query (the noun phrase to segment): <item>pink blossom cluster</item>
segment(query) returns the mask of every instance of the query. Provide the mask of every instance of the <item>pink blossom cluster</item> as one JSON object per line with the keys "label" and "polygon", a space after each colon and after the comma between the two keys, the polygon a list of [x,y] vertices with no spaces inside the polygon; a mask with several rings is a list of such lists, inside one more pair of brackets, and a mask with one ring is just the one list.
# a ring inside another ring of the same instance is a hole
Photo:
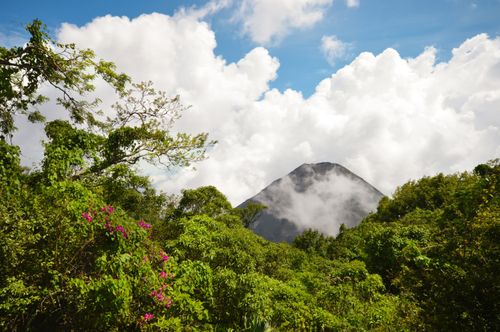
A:
{"label": "pink blossom cluster", "polygon": [[138,223],[138,224],[141,228],[148,229],[152,227],[152,225],[147,223],[146,224],[144,220],[140,220]]}
{"label": "pink blossom cluster", "polygon": [[159,275],[159,276],[161,279],[165,279],[169,278],[174,279],[174,274],[168,273],[164,271],[161,271]]}
{"label": "pink blossom cluster", "polygon": [[163,292],[161,291],[153,290],[150,294],[150,296],[156,300],[161,302],[164,301],[165,298]]}
{"label": "pink blossom cluster", "polygon": [[123,226],[121,225],[117,225],[115,229],[115,231],[121,232],[124,238],[127,239],[128,237],[126,232]]}
{"label": "pink blossom cluster", "polygon": [[173,303],[172,299],[170,298],[166,298],[165,302],[165,306],[167,309],[170,308]]}
{"label": "pink blossom cluster", "polygon": [[[125,229],[122,225],[118,225],[115,227],[112,226],[109,217],[115,210],[113,206],[109,205],[101,208],[100,211],[105,213],[106,214],[104,227],[108,232],[109,233],[120,232],[126,240],[128,237],[128,235]],[[82,218],[86,220],[90,223],[93,221],[92,212],[95,216],[95,211],[90,212],[88,211],[81,214]],[[147,224],[142,221],[144,226],[139,226],[146,228],[148,228],[152,226],[148,224]]]}
{"label": "pink blossom cluster", "polygon": [[[160,287],[151,291],[149,295],[158,307],[162,307],[168,309],[173,305],[173,299],[168,295],[172,290],[172,284],[168,283],[168,279],[174,279],[175,275],[165,271],[163,268],[159,273],[159,278],[164,280]],[[162,264],[168,261],[169,257],[164,251],[159,252]],[[148,313],[143,316],[141,320],[141,324],[147,322],[155,316]],[[143,256],[143,261],[148,262],[149,260],[149,256]]]}
{"label": "pink blossom cluster", "polygon": [[106,206],[101,208],[101,212],[105,212],[108,216],[109,215],[115,211],[114,207],[110,205],[108,206]]}
{"label": "pink blossom cluster", "polygon": [[150,313],[145,313],[147,314],[144,314],[143,318],[145,322],[147,322],[153,319],[154,318],[154,314]]}
{"label": "pink blossom cluster", "polygon": [[166,284],[162,284],[158,290],[153,290],[150,294],[151,297],[159,304],[160,304],[164,305],[167,309],[170,308],[173,303],[172,299],[171,298],[166,296],[165,294],[165,290],[170,287],[170,286]]}
{"label": "pink blossom cluster", "polygon": [[110,222],[111,221],[107,221],[104,227],[105,227],[105,228],[109,233],[113,233],[114,231],[114,229]]}
{"label": "pink blossom cluster", "polygon": [[147,323],[155,317],[154,314],[150,313],[145,313],[141,318],[140,322],[139,320],[139,325],[141,326],[145,323]]}
{"label": "pink blossom cluster", "polygon": [[128,240],[128,236],[125,229],[122,225],[118,225],[115,227],[114,228],[108,220],[104,227],[108,232],[109,233],[120,232],[126,240],[127,238]]}
{"label": "pink blossom cluster", "polygon": [[81,216],[90,223],[94,220],[93,219],[92,216],[90,212],[83,212]]}

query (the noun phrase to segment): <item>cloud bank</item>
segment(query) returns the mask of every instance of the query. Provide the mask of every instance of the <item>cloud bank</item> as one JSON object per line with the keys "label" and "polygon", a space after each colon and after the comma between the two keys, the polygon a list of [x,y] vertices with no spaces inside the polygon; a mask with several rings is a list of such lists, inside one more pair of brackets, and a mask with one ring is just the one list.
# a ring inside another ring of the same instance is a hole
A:
{"label": "cloud bank", "polygon": [[[210,27],[188,11],[171,16],[159,14],[143,15],[134,19],[109,16],[97,18],[83,27],[66,24],[61,26],[58,36],[59,40],[94,49],[100,57],[114,61],[120,70],[130,73],[136,80],[153,80],[158,87],[173,95],[180,94],[184,103],[193,106],[178,123],[178,129],[193,132],[206,131],[220,143],[210,152],[210,158],[198,164],[196,170],[183,170],[171,175],[159,170],[148,169],[158,187],[169,192],[175,192],[182,188],[213,184],[225,193],[234,205],[252,196],[272,181],[305,162],[331,161],[342,164],[387,194],[406,181],[438,172],[451,172],[469,169],[476,164],[500,156],[500,38],[493,39],[484,34],[474,36],[456,47],[449,62],[436,63],[436,49],[428,48],[415,58],[405,59],[394,49],[389,48],[379,54],[361,53],[350,63],[320,82],[312,96],[305,98],[300,91],[269,89],[269,83],[278,76],[279,61],[264,48],[257,47],[232,64],[214,53],[216,38]],[[303,1],[299,13],[309,3],[318,6],[328,5],[329,1]],[[304,20],[312,23],[317,15],[312,8]],[[273,38],[262,34],[255,38]]]}

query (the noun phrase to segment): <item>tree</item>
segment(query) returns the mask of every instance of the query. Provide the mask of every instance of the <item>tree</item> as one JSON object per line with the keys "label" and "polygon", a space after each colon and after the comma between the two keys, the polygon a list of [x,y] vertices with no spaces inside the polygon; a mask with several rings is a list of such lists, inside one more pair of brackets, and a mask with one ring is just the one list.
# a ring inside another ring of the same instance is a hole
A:
{"label": "tree", "polygon": [[41,21],[35,20],[26,27],[31,36],[25,46],[9,48],[0,47],[0,131],[4,139],[11,135],[16,128],[14,122],[15,114],[26,115],[30,121],[35,122],[45,120],[36,107],[49,99],[45,96],[37,94],[41,84],[47,84],[58,90],[62,95],[56,99],[59,104],[69,111],[72,120],[78,123],[96,124],[94,109],[99,103],[99,98],[89,102],[80,97],[95,89],[93,82],[98,76],[107,82],[119,93],[123,92],[130,79],[127,75],[117,73],[113,63],[95,59],[95,53],[90,50],[78,50],[74,44],[63,44],[53,41],[48,35]]}
{"label": "tree", "polygon": [[302,233],[296,236],[293,242],[293,246],[300,249],[305,250],[306,252],[319,254],[325,258],[327,253],[327,248],[330,240],[329,237],[323,235],[323,234],[316,230],[311,229],[307,229]]}
{"label": "tree", "polygon": [[172,218],[177,219],[183,217],[205,214],[213,218],[215,218],[224,214],[230,214],[233,210],[232,206],[224,195],[213,186],[206,186],[195,189],[183,190],[181,199],[180,199],[179,203],[172,212]]}
{"label": "tree", "polygon": [[[47,178],[59,180],[63,177],[81,178],[87,176],[95,177],[110,171],[117,165],[135,165],[142,160],[154,164],[168,167],[187,166],[192,162],[204,159],[206,149],[215,142],[209,141],[206,133],[192,135],[185,133],[171,134],[174,123],[186,108],[181,104],[179,96],[168,98],[164,92],[155,90],[151,82],[131,83],[128,75],[116,73],[114,63],[95,59],[95,54],[90,50],[78,50],[74,44],[62,44],[54,42],[48,35],[40,21],[36,20],[26,27],[31,36],[29,41],[24,47],[0,48],[0,131],[4,140],[12,134],[16,128],[14,121],[16,114],[26,115],[30,121],[45,121],[37,106],[49,99],[37,93],[42,84],[48,84],[60,92],[61,96],[57,98],[57,104],[69,112],[71,122],[57,120],[46,125],[46,133],[49,139],[45,146],[45,157],[43,170]],[[117,94],[118,100],[107,113],[115,115],[106,117],[96,109],[101,101],[97,98],[90,102],[85,99],[87,93],[94,90],[94,81],[100,77],[112,86]]]}
{"label": "tree", "polygon": [[100,172],[115,164],[127,164],[132,165],[141,160],[157,165],[162,165],[167,167],[176,166],[186,167],[192,162],[204,159],[206,148],[216,142],[207,140],[208,134],[204,133],[193,135],[183,133],[171,134],[171,130],[175,122],[186,108],[180,102],[179,96],[168,98],[164,92],[155,90],[150,82],[132,84],[132,88],[125,90],[122,94],[122,98],[113,107],[116,112],[116,117],[108,118],[102,132],[107,136],[107,140],[103,146],[103,154],[100,163],[94,165],[90,172]]}
{"label": "tree", "polygon": [[[113,173],[113,168],[119,165],[132,166],[142,161],[161,166],[170,167],[185,167],[196,161],[204,159],[207,147],[216,143],[208,140],[206,133],[194,135],[183,133],[177,133],[174,137],[170,132],[172,126],[179,113],[184,109],[178,101],[178,97],[171,99],[166,97],[164,93],[158,92],[151,87],[151,83],[133,84],[133,88],[124,92],[125,101],[118,102],[114,107],[118,110],[116,118],[108,118],[106,122],[101,122],[101,128],[92,132],[75,127],[66,121],[58,120],[46,124],[46,134],[49,140],[45,145],[45,156],[43,167],[47,179],[66,177],[77,178],[94,178],[98,176],[104,176],[108,173]],[[140,97],[136,98],[136,92]]]}
{"label": "tree", "polygon": [[239,216],[243,224],[246,228],[249,228],[259,217],[267,207],[264,205],[260,203],[256,202],[250,202],[249,204],[244,207],[234,209],[235,211]]}

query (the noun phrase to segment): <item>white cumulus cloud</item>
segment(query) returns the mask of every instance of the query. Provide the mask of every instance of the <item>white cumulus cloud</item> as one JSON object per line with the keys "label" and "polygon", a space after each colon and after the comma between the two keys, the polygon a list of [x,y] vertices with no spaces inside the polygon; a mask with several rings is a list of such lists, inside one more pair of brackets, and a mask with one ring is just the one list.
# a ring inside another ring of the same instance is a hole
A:
{"label": "white cumulus cloud", "polygon": [[[364,53],[358,55],[353,61],[320,82],[311,96],[305,98],[300,91],[270,89],[269,84],[277,75],[279,63],[265,48],[257,47],[236,62],[229,62],[214,53],[216,38],[209,25],[186,13],[170,16],[158,14],[143,15],[134,19],[108,16],[97,18],[83,27],[66,24],[62,26],[58,36],[59,40],[94,49],[99,56],[116,62],[120,70],[130,73],[137,80],[153,80],[157,86],[174,95],[179,93],[183,101],[192,106],[179,123],[178,129],[193,132],[206,131],[219,142],[210,152],[210,157],[196,166],[198,170],[183,170],[174,174],[148,169],[157,186],[168,192],[174,192],[182,188],[213,184],[225,193],[234,205],[254,195],[273,180],[284,175],[302,163],[325,161],[340,163],[387,194],[406,181],[435,173],[465,170],[500,155],[500,38],[491,38],[484,34],[470,38],[454,49],[450,61],[436,64],[436,49],[428,48],[415,58],[405,59],[394,49],[387,49],[380,54]],[[24,132],[26,140],[32,139],[31,133]]]}
{"label": "white cumulus cloud", "polygon": [[348,7],[359,7],[360,3],[359,4],[359,0],[346,0],[346,3]]}
{"label": "white cumulus cloud", "polygon": [[348,54],[349,50],[352,46],[350,44],[342,41],[333,35],[329,36],[323,36],[321,40],[321,44],[320,48],[323,54],[330,65],[334,66],[337,60],[345,58]]}
{"label": "white cumulus cloud", "polygon": [[253,41],[263,45],[271,44],[278,41],[287,35],[294,29],[301,29],[310,27],[323,19],[325,10],[332,4],[333,0],[243,0],[235,18],[243,23],[243,31],[250,36]]}

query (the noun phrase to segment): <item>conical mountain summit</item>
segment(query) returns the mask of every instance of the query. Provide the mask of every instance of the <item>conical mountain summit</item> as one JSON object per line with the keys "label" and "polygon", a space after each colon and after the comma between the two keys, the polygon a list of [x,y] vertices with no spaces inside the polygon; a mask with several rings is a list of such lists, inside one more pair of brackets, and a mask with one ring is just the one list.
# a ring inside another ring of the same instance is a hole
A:
{"label": "conical mountain summit", "polygon": [[253,197],[242,203],[239,207],[247,206],[251,202],[264,204],[268,207],[257,218],[250,227],[254,232],[271,241],[278,242],[292,242],[295,237],[306,229],[310,228],[320,231],[326,235],[335,236],[341,224],[351,227],[355,226],[372,211],[376,209],[379,200],[384,196],[381,192],[364,180],[344,167],[335,163],[324,162],[312,164],[303,164],[284,177],[276,180]]}

